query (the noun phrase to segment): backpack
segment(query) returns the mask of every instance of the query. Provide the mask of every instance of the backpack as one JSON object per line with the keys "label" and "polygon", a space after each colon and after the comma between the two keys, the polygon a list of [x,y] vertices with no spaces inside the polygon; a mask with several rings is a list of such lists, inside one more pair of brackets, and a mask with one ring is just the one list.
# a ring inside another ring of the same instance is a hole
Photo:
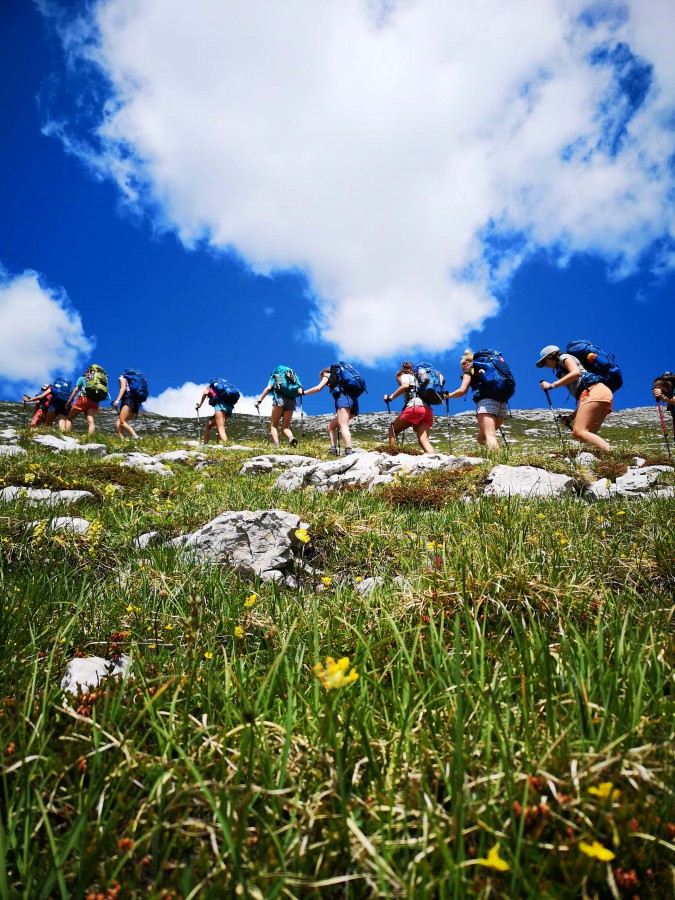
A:
{"label": "backpack", "polygon": [[436,370],[430,363],[425,362],[421,362],[414,366],[415,387],[414,392],[421,400],[430,405],[438,405],[444,402],[443,393],[443,387],[445,383],[445,378],[442,373]]}
{"label": "backpack", "polygon": [[70,381],[63,376],[59,376],[52,385],[52,390],[51,392],[53,396],[61,400],[66,401],[69,399],[72,392],[72,385]]}
{"label": "backpack", "polygon": [[148,398],[148,384],[146,378],[140,371],[133,369],[127,369],[122,373],[127,382],[129,395],[131,399],[139,403],[143,403]]}
{"label": "backpack", "polygon": [[[471,372],[474,387],[473,398],[476,403],[482,399],[492,399],[502,402],[507,402],[514,395],[516,386],[515,380],[510,368],[499,351],[486,349],[474,353]],[[478,369],[484,370],[479,374]]]}
{"label": "backpack", "polygon": [[353,366],[343,361],[340,361],[330,367],[329,385],[331,385],[331,392],[335,395],[343,393],[352,398],[357,398],[366,391],[366,382]]}
{"label": "backpack", "polygon": [[568,343],[566,353],[574,355],[590,374],[597,377],[591,382],[589,378],[584,380],[584,388],[589,387],[591,383],[595,383],[599,380],[604,384],[614,393],[623,386],[623,377],[613,355],[607,353],[597,346],[586,340],[575,340]]}
{"label": "backpack", "polygon": [[211,406],[218,404],[234,407],[241,395],[237,388],[226,380],[221,378],[215,378],[209,384],[209,397],[208,401]]}
{"label": "backpack", "polygon": [[108,398],[108,378],[106,373],[102,367],[94,364],[89,367],[85,374],[85,396],[92,401],[99,402]]}
{"label": "backpack", "polygon": [[282,365],[278,365],[271,374],[271,377],[274,381],[273,391],[277,394],[289,398],[294,399],[298,397],[300,388],[302,388],[302,383],[292,368]]}

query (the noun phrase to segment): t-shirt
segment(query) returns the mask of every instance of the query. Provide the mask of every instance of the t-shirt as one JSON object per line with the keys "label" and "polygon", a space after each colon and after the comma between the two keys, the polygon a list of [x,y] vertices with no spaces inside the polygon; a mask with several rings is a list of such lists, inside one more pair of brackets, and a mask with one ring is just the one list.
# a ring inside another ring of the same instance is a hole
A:
{"label": "t-shirt", "polygon": [[[404,394],[405,404],[404,408],[422,407],[431,408],[430,404],[427,403],[417,396],[414,390],[406,390]],[[414,389],[416,386],[416,379],[413,373],[403,373],[400,377],[400,384]]]}
{"label": "t-shirt", "polygon": [[570,354],[564,353],[560,357],[555,371],[558,379],[559,379],[569,374],[568,370],[564,365],[564,360],[569,359],[580,369],[580,377],[566,385],[569,392],[576,401],[583,390],[583,377],[589,373],[577,358]]}
{"label": "t-shirt", "polygon": [[86,379],[83,375],[82,377],[78,378],[76,382],[76,387],[78,388],[81,395],[85,395],[86,385]]}

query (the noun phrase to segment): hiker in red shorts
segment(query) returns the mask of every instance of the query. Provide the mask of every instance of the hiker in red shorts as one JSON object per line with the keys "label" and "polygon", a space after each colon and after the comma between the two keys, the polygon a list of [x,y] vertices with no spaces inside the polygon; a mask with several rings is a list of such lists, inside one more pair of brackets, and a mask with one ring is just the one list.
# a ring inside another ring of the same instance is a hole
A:
{"label": "hiker in red shorts", "polygon": [[416,383],[413,364],[409,361],[405,361],[396,376],[399,386],[392,395],[384,395],[384,401],[388,404],[403,393],[405,401],[404,410],[389,427],[389,445],[394,450],[397,446],[396,436],[407,428],[413,428],[417,436],[418,442],[424,453],[431,454],[436,452],[430,443],[429,434],[432,427],[434,418],[431,406],[420,398],[415,391]]}

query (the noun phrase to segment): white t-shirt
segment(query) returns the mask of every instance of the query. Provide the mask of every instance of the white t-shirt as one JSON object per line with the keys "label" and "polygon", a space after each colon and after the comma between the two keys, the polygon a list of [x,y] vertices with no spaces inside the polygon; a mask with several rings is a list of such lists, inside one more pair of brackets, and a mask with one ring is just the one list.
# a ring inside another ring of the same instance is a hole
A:
{"label": "white t-shirt", "polygon": [[[404,394],[405,404],[404,408],[421,407],[431,408],[430,404],[425,402],[413,392],[411,397],[411,391],[406,390]],[[403,373],[400,378],[400,384],[403,386],[413,386],[417,383],[414,375],[409,373]]]}

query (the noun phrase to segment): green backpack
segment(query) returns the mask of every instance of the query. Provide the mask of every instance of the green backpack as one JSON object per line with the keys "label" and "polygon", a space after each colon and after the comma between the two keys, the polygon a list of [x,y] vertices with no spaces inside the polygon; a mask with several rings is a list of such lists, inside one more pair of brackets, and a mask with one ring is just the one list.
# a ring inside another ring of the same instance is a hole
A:
{"label": "green backpack", "polygon": [[93,364],[88,369],[85,374],[85,394],[87,398],[93,401],[98,402],[105,400],[108,396],[108,378],[106,373],[103,368],[97,365]]}

